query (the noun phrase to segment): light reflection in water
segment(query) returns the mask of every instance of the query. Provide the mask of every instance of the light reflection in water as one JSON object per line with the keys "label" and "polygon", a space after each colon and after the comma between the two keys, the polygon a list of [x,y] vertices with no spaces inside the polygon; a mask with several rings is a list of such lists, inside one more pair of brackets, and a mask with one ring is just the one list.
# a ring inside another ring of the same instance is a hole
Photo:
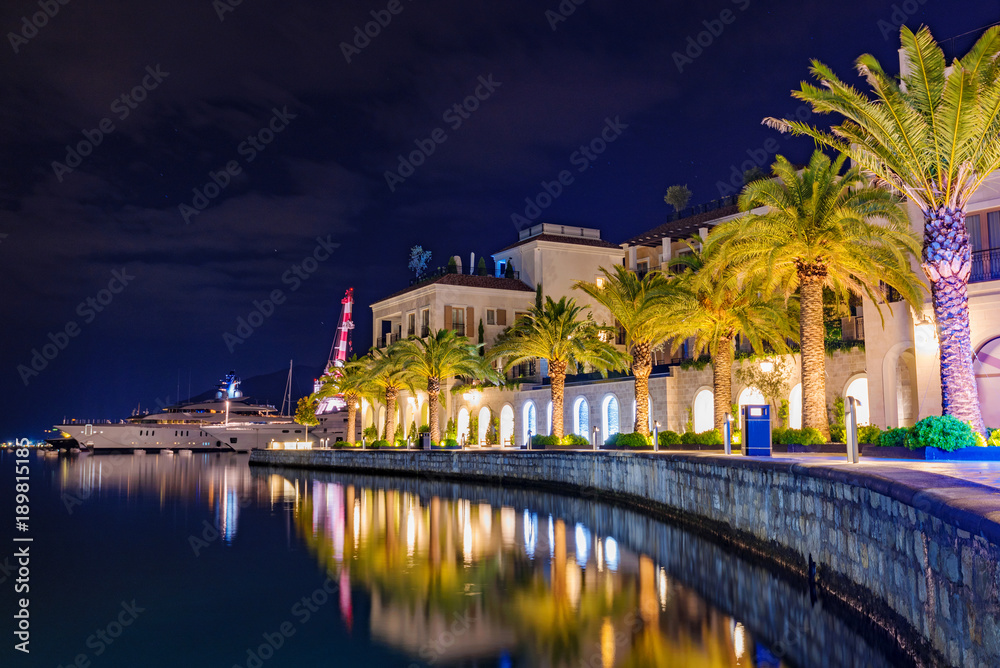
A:
{"label": "light reflection in water", "polygon": [[[505,661],[528,666],[633,666],[664,665],[725,666],[750,665],[737,659],[745,636],[733,633],[733,620],[705,605],[697,595],[668,577],[665,569],[648,556],[625,549],[611,536],[597,536],[586,525],[547,514],[548,558],[538,558],[538,513],[469,500],[419,496],[401,490],[364,488],[314,480],[296,506],[295,525],[320,564],[343,581],[371,593],[370,636],[431,665],[504,665]],[[347,627],[353,624],[353,609],[341,588],[341,614]],[[353,544],[337,543],[337,536],[354,535]]]}

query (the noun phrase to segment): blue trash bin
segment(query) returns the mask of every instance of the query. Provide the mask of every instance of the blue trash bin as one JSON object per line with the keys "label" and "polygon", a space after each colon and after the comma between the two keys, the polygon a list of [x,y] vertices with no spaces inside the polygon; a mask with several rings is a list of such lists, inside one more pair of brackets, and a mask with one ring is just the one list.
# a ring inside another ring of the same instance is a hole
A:
{"label": "blue trash bin", "polygon": [[746,405],[741,408],[741,416],[743,424],[741,443],[742,453],[747,456],[760,456],[771,457],[772,451],[770,414],[770,405]]}

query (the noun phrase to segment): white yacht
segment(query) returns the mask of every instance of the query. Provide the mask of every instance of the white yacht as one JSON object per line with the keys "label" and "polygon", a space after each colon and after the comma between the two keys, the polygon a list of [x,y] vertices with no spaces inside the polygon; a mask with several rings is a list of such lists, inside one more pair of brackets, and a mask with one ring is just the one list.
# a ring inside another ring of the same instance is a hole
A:
{"label": "white yacht", "polygon": [[306,441],[305,427],[294,422],[293,417],[282,415],[271,405],[251,403],[239,390],[240,380],[231,371],[217,388],[215,398],[207,401],[185,403],[167,407],[160,412],[136,415],[122,421],[72,421],[54,426],[62,437],[47,439],[56,448],[79,448],[92,451],[129,451],[144,450],[150,453],[179,450],[247,452],[254,448],[265,448],[273,441]]}

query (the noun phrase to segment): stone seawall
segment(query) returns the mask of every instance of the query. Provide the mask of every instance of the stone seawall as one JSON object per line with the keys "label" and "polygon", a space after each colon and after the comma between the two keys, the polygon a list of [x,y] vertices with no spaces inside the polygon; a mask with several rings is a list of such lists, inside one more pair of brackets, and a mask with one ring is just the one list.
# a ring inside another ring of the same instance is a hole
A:
{"label": "stone seawall", "polygon": [[704,534],[773,561],[815,582],[817,587],[865,615],[897,637],[904,649],[928,663],[983,667],[1000,665],[1000,524],[1000,498],[995,489],[941,475],[879,465],[859,466],[799,463],[786,460],[752,460],[708,454],[667,454],[567,452],[390,452],[323,451],[253,451],[251,464],[414,476],[557,489],[580,496],[625,503],[680,522]]}

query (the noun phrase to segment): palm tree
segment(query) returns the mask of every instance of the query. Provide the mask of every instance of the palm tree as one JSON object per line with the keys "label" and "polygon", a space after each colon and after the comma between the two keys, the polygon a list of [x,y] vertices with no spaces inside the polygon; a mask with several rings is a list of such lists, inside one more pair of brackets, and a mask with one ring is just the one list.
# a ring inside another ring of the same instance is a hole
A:
{"label": "palm tree", "polygon": [[432,442],[437,443],[441,440],[438,409],[442,383],[452,376],[464,376],[474,378],[491,377],[478,352],[478,346],[469,343],[466,338],[449,329],[442,329],[423,339],[407,339],[397,343],[399,359],[405,368],[410,382],[425,384],[428,395],[429,423]]}
{"label": "palm tree", "polygon": [[790,310],[794,314],[796,306],[794,300],[787,301],[772,290],[764,290],[760,280],[752,278],[739,280],[737,273],[726,265],[724,255],[718,253],[710,235],[708,244],[702,252],[696,240],[686,241],[691,251],[672,260],[670,266],[686,269],[675,279],[677,284],[669,300],[664,301],[663,307],[669,315],[668,325],[673,329],[675,350],[684,339],[693,338],[694,352],[700,354],[707,351],[713,361],[714,427],[721,431],[732,402],[732,373],[734,358],[734,343],[737,336],[745,337],[756,351],[763,351],[768,344],[776,353],[788,352],[787,339],[794,339],[796,335]]}
{"label": "palm tree", "polygon": [[350,444],[355,444],[355,438],[357,405],[361,400],[372,397],[376,393],[376,388],[372,382],[367,359],[358,359],[356,354],[341,367],[333,369],[331,373],[323,377],[320,389],[310,396],[311,400],[320,401],[324,399],[340,395],[345,400],[348,413],[346,441]]}
{"label": "palm tree", "polygon": [[836,112],[847,119],[827,132],[800,122],[767,118],[764,122],[783,131],[806,135],[821,143],[841,151],[879,183],[901,193],[921,210],[924,217],[922,267],[929,280],[939,339],[943,412],[973,424],[974,429],[985,432],[972,363],[967,288],[971,267],[970,239],[965,224],[966,207],[972,195],[1000,165],[1000,26],[987,29],[963,58],[957,58],[946,68],[945,56],[925,26],[915,34],[903,25],[899,34],[907,70],[898,78],[888,75],[876,59],[867,53],[856,60],[857,69],[871,87],[872,98],[843,83],[828,67],[814,59],[811,70],[822,86],[803,85],[793,96],[810,103],[817,112]]}
{"label": "palm tree", "polygon": [[641,278],[621,265],[615,265],[613,273],[601,267],[604,278],[601,283],[577,282],[574,287],[585,292],[608,309],[625,333],[625,346],[631,357],[631,371],[635,379],[636,410],[634,432],[649,434],[649,398],[648,381],[652,368],[652,350],[672,336],[673,331],[660,304],[664,297],[670,294],[672,283],[663,273],[656,271],[650,272]]}
{"label": "palm tree", "polygon": [[584,321],[578,317],[586,307],[576,305],[575,300],[563,297],[557,302],[546,296],[543,307],[533,307],[501,335],[489,354],[489,361],[505,359],[505,371],[523,361],[539,358],[547,360],[551,379],[552,415],[552,435],[563,438],[563,403],[565,380],[568,368],[587,363],[603,375],[609,370],[627,367],[628,360],[610,343],[605,340],[611,333],[610,328],[598,326],[589,316]]}
{"label": "palm tree", "polygon": [[920,302],[920,285],[910,266],[910,258],[919,251],[919,241],[908,226],[905,213],[894,193],[869,186],[856,166],[839,175],[846,158],[842,153],[835,161],[817,150],[801,173],[780,155],[772,167],[776,179],[758,180],[746,185],[738,202],[743,212],[766,206],[766,213],[745,215],[717,226],[709,240],[710,250],[747,275],[765,277],[765,292],[778,287],[787,296],[798,290],[801,304],[800,328],[803,404],[803,426],[815,428],[829,438],[825,383],[825,328],[823,318],[823,288],[829,288],[844,301],[849,293],[866,294],[877,306],[880,294],[880,281],[898,290],[911,304]]}
{"label": "palm tree", "polygon": [[383,438],[388,441],[393,442],[396,429],[396,412],[397,400],[399,391],[412,388],[409,375],[399,354],[399,341],[390,346],[384,351],[376,349],[370,353],[368,368],[372,382],[380,391],[386,406],[385,420],[383,426]]}

